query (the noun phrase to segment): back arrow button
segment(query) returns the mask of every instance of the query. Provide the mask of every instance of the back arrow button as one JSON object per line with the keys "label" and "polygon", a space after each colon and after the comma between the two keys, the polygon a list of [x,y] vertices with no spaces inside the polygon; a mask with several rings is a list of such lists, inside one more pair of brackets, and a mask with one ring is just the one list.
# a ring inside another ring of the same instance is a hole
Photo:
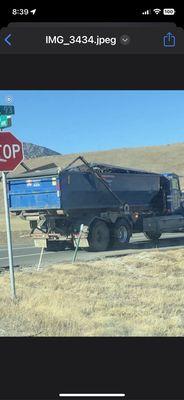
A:
{"label": "back arrow button", "polygon": [[4,42],[8,45],[11,46],[12,45],[10,41],[9,40],[12,35],[10,34],[9,34],[4,38]]}

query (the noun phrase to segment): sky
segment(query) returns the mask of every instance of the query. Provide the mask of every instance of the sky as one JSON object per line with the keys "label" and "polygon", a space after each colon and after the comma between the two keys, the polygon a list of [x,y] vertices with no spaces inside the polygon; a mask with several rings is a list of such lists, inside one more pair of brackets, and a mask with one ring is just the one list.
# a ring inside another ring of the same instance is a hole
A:
{"label": "sky", "polygon": [[62,154],[77,153],[88,151],[106,150],[115,148],[157,145],[184,142],[184,91],[111,91],[106,91],[0,91],[0,104],[7,104],[7,97],[12,97],[12,103],[15,107],[15,114],[12,118],[12,127],[8,129],[24,142],[28,142],[47,147]]}

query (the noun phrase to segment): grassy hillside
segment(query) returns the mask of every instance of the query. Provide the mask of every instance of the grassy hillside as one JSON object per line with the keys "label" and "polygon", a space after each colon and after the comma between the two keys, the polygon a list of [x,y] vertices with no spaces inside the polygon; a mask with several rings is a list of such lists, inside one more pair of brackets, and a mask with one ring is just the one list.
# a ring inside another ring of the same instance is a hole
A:
{"label": "grassy hillside", "polygon": [[[95,162],[102,162],[122,166],[128,166],[128,167],[144,169],[149,171],[162,172],[173,172],[184,176],[184,143],[176,143],[176,144],[157,146],[142,147],[136,148],[122,148],[104,151],[88,152],[85,153],[56,156],[38,157],[40,158],[26,160],[26,164],[31,168],[35,168],[45,164],[49,164],[53,162],[57,165],[63,167],[70,163],[73,159],[79,155],[83,155],[88,161]],[[18,167],[17,171],[23,171],[22,167]],[[184,186],[184,177],[182,180]]]}
{"label": "grassy hillside", "polygon": [[[184,143],[177,143],[175,144],[171,144],[159,146],[152,146],[133,148],[120,148],[111,150],[91,152],[67,154],[68,155],[55,155],[45,156],[27,159],[25,160],[25,164],[32,169],[42,166],[47,165],[51,168],[53,163],[60,167],[64,167],[80,155],[84,156],[89,162],[100,162],[110,164],[147,170],[147,171],[160,172],[174,172],[183,177],[183,185],[184,183]],[[23,167],[19,166],[15,171],[16,173],[25,171]]]}

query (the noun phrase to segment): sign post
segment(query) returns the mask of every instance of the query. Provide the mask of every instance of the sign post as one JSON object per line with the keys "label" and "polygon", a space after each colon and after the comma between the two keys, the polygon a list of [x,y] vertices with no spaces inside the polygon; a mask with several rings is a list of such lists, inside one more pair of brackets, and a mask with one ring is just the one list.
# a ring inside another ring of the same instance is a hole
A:
{"label": "sign post", "polygon": [[14,299],[16,298],[15,279],[14,273],[13,260],[12,238],[11,232],[10,217],[8,200],[7,187],[6,176],[6,172],[2,172],[2,176],[3,188],[4,196],[5,216],[6,221],[7,237],[8,253],[9,261],[10,279],[12,298]]}
{"label": "sign post", "polygon": [[2,177],[4,197],[5,214],[6,222],[7,236],[8,254],[9,260],[10,280],[11,286],[12,298],[15,299],[16,295],[15,282],[13,260],[13,255],[12,240],[10,219],[9,204],[8,192],[7,187],[7,180],[6,178],[7,172],[12,171],[22,162],[23,158],[23,145],[12,133],[8,132],[0,132],[0,170],[2,173]]}

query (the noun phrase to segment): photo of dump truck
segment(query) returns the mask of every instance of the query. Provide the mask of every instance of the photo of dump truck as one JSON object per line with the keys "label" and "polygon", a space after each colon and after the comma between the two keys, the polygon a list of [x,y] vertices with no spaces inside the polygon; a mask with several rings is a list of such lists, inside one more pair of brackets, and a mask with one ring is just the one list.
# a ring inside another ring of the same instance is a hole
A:
{"label": "photo of dump truck", "polygon": [[[90,251],[104,251],[115,245],[124,245],[129,242],[133,233],[144,233],[147,239],[158,240],[163,233],[174,232],[184,232],[184,204],[180,187],[179,177],[175,174],[169,173],[162,174],[98,163],[89,163],[84,157],[79,156],[65,168],[56,168],[40,171],[27,171],[21,174],[7,177],[10,212],[30,222],[31,236],[36,239],[35,243],[38,244],[39,240],[45,240],[44,247],[48,247],[51,242],[59,243],[63,239],[71,241],[78,235],[82,224],[87,227],[87,239]],[[74,165],[80,160],[83,164]]]}
{"label": "photo of dump truck", "polygon": [[[184,147],[184,116],[183,112],[184,92],[174,91],[34,91],[11,91],[14,111],[10,133],[22,143],[24,157],[18,160],[16,169],[10,171],[7,166],[5,174],[0,175],[0,267],[1,295],[0,308],[1,318],[0,335],[43,336],[121,336],[183,336],[184,276],[184,165],[183,161]],[[4,143],[2,134],[0,154],[2,159],[9,159],[10,155],[8,143]],[[7,92],[1,92],[1,105],[5,104]],[[10,303],[10,295],[17,300]]]}

